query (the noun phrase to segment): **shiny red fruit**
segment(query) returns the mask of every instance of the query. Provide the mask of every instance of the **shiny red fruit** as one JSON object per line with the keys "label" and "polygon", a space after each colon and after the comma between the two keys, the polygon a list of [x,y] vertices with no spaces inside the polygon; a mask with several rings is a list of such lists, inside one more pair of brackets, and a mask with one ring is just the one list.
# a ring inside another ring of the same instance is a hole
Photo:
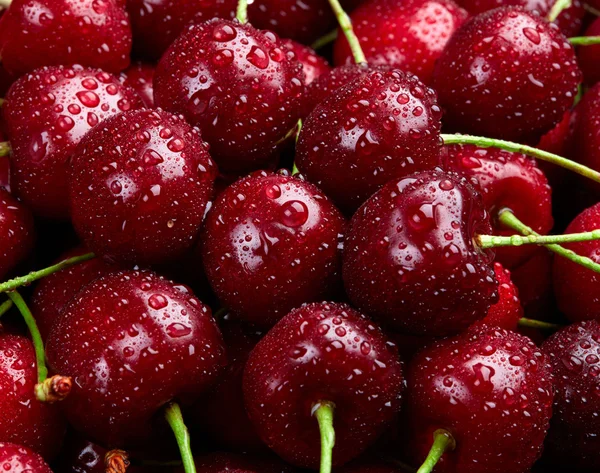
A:
{"label": "shiny red fruit", "polygon": [[145,445],[152,434],[162,407],[175,398],[186,403],[198,397],[216,378],[218,372],[225,362],[225,353],[222,338],[208,307],[203,304],[184,286],[179,286],[150,272],[124,271],[105,276],[86,286],[65,308],[59,322],[53,326],[46,349],[47,357],[52,370],[74,378],[73,390],[61,405],[71,425],[87,437],[109,447],[127,447]]}
{"label": "shiny red fruit", "polygon": [[[388,65],[414,74],[426,84],[430,84],[435,63],[441,54],[447,42],[468,17],[467,12],[461,8],[452,0],[371,0],[362,4],[350,17],[368,63],[372,65]],[[354,63],[354,59],[345,35],[339,33],[335,48],[335,65]]]}
{"label": "shiny red fruit", "polygon": [[[600,45],[582,46],[577,50],[579,64],[584,76],[584,80],[587,84],[592,85],[600,82]],[[598,18],[585,30],[585,36],[600,36],[600,18]]]}
{"label": "shiny red fruit", "polygon": [[13,0],[7,11],[0,20],[0,53],[3,65],[9,73],[19,76],[44,66],[79,64],[85,66],[103,69],[108,72],[118,73],[129,65],[131,45],[131,30],[128,16],[121,0],[47,0],[41,3],[24,0]]}
{"label": "shiny red fruit", "polygon": [[307,86],[312,83],[315,79],[331,70],[330,66],[326,59],[319,55],[311,48],[295,41],[287,39],[283,39],[282,42],[285,47],[296,55],[296,57],[302,66],[304,74],[304,82]]}
{"label": "shiny red fruit", "polygon": [[511,271],[512,280],[517,287],[521,304],[527,317],[539,320],[546,319],[556,311],[556,306],[553,295],[552,280],[553,253],[542,247],[533,254],[531,258],[518,267]]}
{"label": "shiny red fruit", "polygon": [[485,317],[490,307],[497,302],[497,282],[491,262],[492,254],[477,247],[473,238],[478,234],[490,234],[491,226],[480,196],[467,180],[454,174],[433,171],[420,173],[397,180],[390,181],[358,210],[352,219],[344,247],[344,261],[343,274],[346,291],[350,299],[358,308],[382,323],[404,333],[437,336],[459,333],[474,322]]}
{"label": "shiny red fruit", "polygon": [[285,175],[259,172],[238,181],[226,189],[216,200],[205,221],[202,238],[204,266],[209,282],[223,304],[242,320],[262,326],[273,325],[291,310],[307,302],[319,301],[336,295],[341,286],[341,244],[347,223],[334,205],[313,185],[300,179]]}
{"label": "shiny red fruit", "polygon": [[498,284],[498,292],[499,298],[497,302],[489,308],[488,312],[485,318],[475,323],[480,324],[484,324],[488,326],[497,327],[508,330],[515,331],[517,330],[519,320],[523,317],[523,308],[520,303],[519,292],[512,280],[510,271],[502,267],[497,261],[494,265],[494,270]]}
{"label": "shiny red fruit", "polygon": [[89,130],[103,120],[120,112],[143,107],[142,101],[133,90],[120,84],[115,76],[98,70],[78,67],[59,67],[43,68],[20,78],[11,88],[2,107],[7,126],[7,133],[12,149],[12,178],[11,185],[15,192],[36,215],[47,218],[67,219],[69,215],[67,182],[69,173],[68,162],[77,144]]}
{"label": "shiny red fruit", "polygon": [[124,86],[129,87],[136,91],[142,100],[147,108],[154,108],[153,85],[153,78],[155,66],[151,64],[138,61],[130,65],[131,66],[121,73],[119,77],[120,81]]}
{"label": "shiny red fruit", "polygon": [[547,358],[530,339],[509,331],[484,326],[470,331],[455,338],[441,341],[423,350],[409,365],[406,413],[409,419],[405,429],[410,432],[408,450],[414,464],[420,464],[425,458],[432,444],[434,430],[446,428],[456,440],[456,449],[445,454],[435,468],[436,473],[523,473],[528,472],[541,453],[552,410],[553,390],[551,370]]}
{"label": "shiny red fruit", "polygon": [[8,273],[29,256],[34,247],[35,239],[35,231],[33,218],[27,208],[20,202],[3,189],[0,188],[0,278],[4,278]]}
{"label": "shiny red fruit", "polygon": [[281,147],[286,137],[295,127],[300,116],[299,106],[304,90],[304,78],[301,65],[296,58],[273,33],[258,30],[248,24],[244,25],[232,21],[214,20],[190,26],[171,46],[161,60],[155,72],[154,87],[156,105],[172,112],[184,115],[190,123],[199,127],[204,138],[211,145],[211,154],[222,172],[238,174],[264,167]]}
{"label": "shiny red fruit", "polygon": [[251,354],[244,375],[244,393],[247,411],[259,434],[268,446],[286,461],[300,467],[316,468],[319,464],[320,450],[319,426],[313,412],[320,402],[328,401],[335,403],[334,425],[336,440],[333,455],[333,465],[341,465],[356,457],[375,440],[393,419],[399,409],[403,384],[402,370],[396,347],[383,335],[382,331],[365,317],[344,304],[319,303],[304,306],[289,313],[261,340]]}
{"label": "shiny red fruit", "polygon": [[391,179],[397,179],[417,171],[432,169],[439,164],[441,116],[434,91],[428,88],[415,76],[396,69],[388,71],[373,70],[339,89],[322,102],[304,121],[297,145],[296,164],[301,173],[310,181],[316,184],[344,211],[351,214],[375,192]]}
{"label": "shiny red fruit", "polygon": [[156,264],[168,262],[182,255],[193,246],[199,233],[206,207],[211,196],[217,171],[198,130],[187,124],[182,118],[160,110],[140,110],[121,114],[108,119],[85,136],[71,160],[70,199],[73,225],[90,250],[112,261],[139,264]]}
{"label": "shiny red fruit", "polygon": [[13,443],[4,442],[0,442],[0,462],[4,471],[13,473],[52,473],[51,469],[44,461],[41,456],[27,448]]}
{"label": "shiny red fruit", "polygon": [[456,131],[519,141],[536,139],[561,120],[564,113],[573,103],[581,77],[577,64],[574,50],[566,38],[557,28],[538,16],[516,7],[506,7],[489,11],[471,19],[451,38],[434,71],[433,83],[445,113],[444,120],[448,127]]}
{"label": "shiny red fruit", "polygon": [[[574,123],[571,153],[571,158],[596,170],[600,170],[600,82],[586,92],[583,97],[576,107],[574,113]],[[585,180],[585,184],[589,187],[593,187],[596,196],[598,190],[598,186]]]}

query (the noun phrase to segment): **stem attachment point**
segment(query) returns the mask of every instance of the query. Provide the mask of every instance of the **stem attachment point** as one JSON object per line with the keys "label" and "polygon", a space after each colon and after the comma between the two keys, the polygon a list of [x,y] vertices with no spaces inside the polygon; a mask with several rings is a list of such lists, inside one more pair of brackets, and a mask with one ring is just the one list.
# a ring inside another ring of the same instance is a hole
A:
{"label": "stem attachment point", "polygon": [[106,453],[104,462],[105,460],[106,473],[125,473],[130,463],[128,454],[123,450],[114,449]]}
{"label": "stem attachment point", "polygon": [[0,142],[0,157],[2,157],[9,156],[11,152],[11,147],[9,142]]}
{"label": "stem attachment point", "polygon": [[248,0],[238,0],[238,4],[236,13],[236,17],[239,22],[245,25],[248,21]]}
{"label": "stem attachment point", "polygon": [[64,400],[70,393],[72,388],[72,380],[70,377],[59,375],[55,375],[35,385],[35,394],[38,401],[51,403]]}
{"label": "stem attachment point", "polygon": [[165,418],[173,432],[179,448],[185,472],[186,473],[196,473],[196,469],[191,448],[189,432],[184,422],[180,407],[176,402],[170,402],[165,409]]}
{"label": "stem attachment point", "polygon": [[417,473],[431,473],[433,469],[445,453],[452,451],[456,448],[456,443],[454,438],[446,429],[437,429],[433,435],[433,443],[427,457],[420,468],[417,471]]}
{"label": "stem attachment point", "polygon": [[333,424],[335,407],[334,403],[327,401],[321,401],[313,405],[312,413],[317,419],[319,425],[321,444],[320,473],[331,473],[333,450],[335,443],[335,432]]}

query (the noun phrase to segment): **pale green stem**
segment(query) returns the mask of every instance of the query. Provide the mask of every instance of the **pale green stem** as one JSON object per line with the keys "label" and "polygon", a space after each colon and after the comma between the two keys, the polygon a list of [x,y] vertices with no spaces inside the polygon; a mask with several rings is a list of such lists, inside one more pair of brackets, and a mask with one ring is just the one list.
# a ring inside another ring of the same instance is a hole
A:
{"label": "pale green stem", "polygon": [[236,17],[239,22],[243,24],[247,23],[248,21],[248,1],[246,0],[239,0],[236,13]]}
{"label": "pale green stem", "polygon": [[172,430],[179,448],[185,473],[196,473],[196,469],[191,447],[189,432],[184,422],[180,407],[176,402],[170,402],[165,409],[165,418]]}
{"label": "pale green stem", "polygon": [[322,401],[314,405],[314,415],[317,419],[319,425],[321,442],[320,473],[331,473],[332,467],[332,462],[333,450],[335,443],[335,432],[333,424],[335,406],[333,403],[326,401]]}
{"label": "pale green stem", "polygon": [[524,236],[520,235],[504,236],[479,235],[476,237],[478,245],[482,248],[489,248],[513,246],[529,245],[533,244],[538,245],[559,244],[576,242],[580,242],[600,240],[600,230],[594,230],[594,231],[578,233],[558,235],[533,235]]}
{"label": "pale green stem", "polygon": [[12,301],[12,300],[9,299],[0,305],[0,317],[10,310],[13,306],[14,305]]}
{"label": "pale green stem", "polygon": [[366,63],[366,57],[358,39],[353,29],[351,21],[349,17],[340,4],[339,0],[329,0],[329,3],[348,42],[353,55],[354,59],[357,64]]}
{"label": "pale green stem", "polygon": [[560,325],[546,322],[527,318],[521,318],[517,324],[522,327],[531,328],[548,331],[557,331],[564,327]]}
{"label": "pale green stem", "polygon": [[577,46],[582,46],[599,45],[600,43],[600,36],[584,36],[580,37],[575,37],[569,38],[569,41],[572,45]]}
{"label": "pale green stem", "polygon": [[312,49],[317,50],[318,50],[327,45],[333,42],[337,39],[338,33],[337,29],[336,29],[325,35],[316,40],[312,45]]}
{"label": "pale green stem", "polygon": [[557,0],[554,4],[547,17],[548,22],[554,22],[563,11],[569,8],[572,4],[572,0]]}

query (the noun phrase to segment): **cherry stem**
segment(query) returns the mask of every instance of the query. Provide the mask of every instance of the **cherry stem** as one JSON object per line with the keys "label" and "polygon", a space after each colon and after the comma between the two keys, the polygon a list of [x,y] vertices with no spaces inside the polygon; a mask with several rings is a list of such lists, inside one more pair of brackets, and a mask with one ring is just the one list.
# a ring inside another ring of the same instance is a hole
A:
{"label": "cherry stem", "polygon": [[311,46],[313,50],[318,50],[327,45],[333,42],[337,39],[338,33],[337,29],[336,29],[325,35],[316,40]]}
{"label": "cherry stem", "polygon": [[600,10],[598,10],[592,7],[586,3],[583,4],[585,10],[590,13],[596,16],[599,16],[600,18]]}
{"label": "cherry stem", "polygon": [[480,247],[485,249],[490,248],[527,245],[532,244],[539,245],[560,244],[565,243],[580,242],[600,240],[600,230],[593,230],[595,231],[578,233],[558,235],[541,235],[533,234],[526,236],[518,235],[506,236],[476,235],[477,242]]}
{"label": "cherry stem", "polygon": [[520,318],[518,324],[521,328],[522,327],[537,329],[547,331],[555,331],[559,330],[564,327],[558,324],[555,324],[528,318]]}
{"label": "cherry stem", "polygon": [[245,25],[248,21],[248,1],[246,0],[239,0],[236,13],[236,17],[239,22]]}
{"label": "cherry stem", "polygon": [[[546,248],[562,257],[563,257],[592,271],[600,273],[600,264],[593,261],[590,258],[578,255],[574,252],[556,244],[548,244]],[[503,209],[498,214],[498,221],[506,227],[514,230],[526,236],[538,234],[522,222],[508,209]]]}
{"label": "cherry stem", "polygon": [[170,402],[165,409],[165,418],[170,426],[175,436],[181,455],[185,473],[197,473],[191,448],[189,432],[184,422],[180,407],[176,402]]}
{"label": "cherry stem", "polygon": [[31,272],[24,276],[17,277],[0,284],[0,293],[12,291],[22,286],[30,284],[38,280],[48,276],[54,273],[82,262],[84,262],[94,258],[96,256],[92,253],[88,253],[86,254],[74,257],[64,260],[56,264],[40,270]]}
{"label": "cherry stem", "polygon": [[351,21],[349,17],[340,4],[339,0],[329,0],[329,3],[348,42],[353,55],[354,59],[357,64],[366,63],[366,58],[359,41],[353,29]]}
{"label": "cherry stem", "polygon": [[600,36],[584,36],[580,37],[575,37],[569,38],[569,42],[573,45],[576,46],[580,46],[599,45],[600,43]]}
{"label": "cherry stem", "polygon": [[11,0],[0,0],[0,8],[8,9],[11,3]]}
{"label": "cherry stem", "polygon": [[430,473],[444,454],[455,449],[456,445],[454,438],[447,430],[439,429],[433,433],[433,443],[427,457],[421,466],[417,471],[417,473]]}
{"label": "cherry stem", "polygon": [[0,157],[8,156],[9,155],[11,151],[11,147],[9,142],[0,142]]}
{"label": "cherry stem", "polygon": [[547,18],[548,22],[554,22],[563,11],[569,8],[572,4],[572,0],[557,0],[548,14]]}
{"label": "cherry stem", "polygon": [[[1,98],[0,99],[0,107],[2,107],[4,105],[5,101],[5,99]],[[0,1],[1,3],[1,0]]]}
{"label": "cherry stem", "polygon": [[484,148],[492,147],[511,152],[524,154],[540,160],[555,164],[569,170],[588,178],[596,182],[600,183],[600,172],[558,155],[529,146],[508,141],[483,137],[459,134],[441,134],[442,139],[446,145],[450,145],[454,144],[461,145],[473,145]]}
{"label": "cherry stem", "polygon": [[334,403],[327,401],[321,401],[313,405],[312,412],[317,419],[319,425],[321,445],[320,473],[331,473],[332,467],[332,462],[333,450],[335,443],[335,432],[333,424],[335,407]]}
{"label": "cherry stem", "polygon": [[0,317],[10,310],[13,306],[14,305],[12,301],[13,300],[8,299],[8,300],[1,304],[0,307]]}

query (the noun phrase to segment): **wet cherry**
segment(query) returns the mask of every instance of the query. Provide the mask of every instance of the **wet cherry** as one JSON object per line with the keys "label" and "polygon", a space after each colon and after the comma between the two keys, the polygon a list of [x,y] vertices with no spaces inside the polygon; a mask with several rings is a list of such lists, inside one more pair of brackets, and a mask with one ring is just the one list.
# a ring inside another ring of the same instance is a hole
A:
{"label": "wet cherry", "polygon": [[44,461],[42,457],[26,447],[12,443],[6,442],[0,442],[0,462],[4,471],[18,473],[52,473],[51,469]]}
{"label": "wet cherry", "polygon": [[320,76],[330,71],[331,69],[328,62],[323,57],[319,55],[311,48],[295,41],[287,39],[283,39],[282,42],[285,47],[296,55],[296,57],[302,66],[304,74],[304,81],[307,86]]}
{"label": "wet cherry", "polygon": [[508,330],[516,331],[519,321],[523,316],[523,308],[520,303],[519,292],[512,280],[510,271],[502,267],[497,261],[494,265],[494,270],[498,284],[498,301],[490,307],[485,318],[475,324],[483,324]]}
{"label": "wet cherry", "polygon": [[[600,62],[600,45],[592,45],[579,48],[577,52],[579,65],[583,73],[585,82],[590,85],[593,85],[600,82],[600,69],[598,65]],[[596,36],[600,35],[600,18],[598,18],[585,30],[585,36]]]}
{"label": "wet cherry", "polygon": [[5,277],[8,273],[29,256],[33,249],[35,240],[35,233],[33,217],[25,206],[2,188],[0,188],[0,278]]}
{"label": "wet cherry", "polygon": [[527,261],[511,271],[511,276],[512,280],[517,287],[521,304],[527,317],[539,320],[545,319],[556,311],[552,285],[552,272],[553,258],[552,253],[545,248],[539,248]]}
{"label": "wet cherry", "polygon": [[[600,171],[600,82],[587,91],[574,110],[572,145],[570,151],[572,159]],[[594,183],[590,183],[586,182],[586,187],[593,189],[595,198],[598,194],[598,185]]]}
{"label": "wet cherry", "polygon": [[155,66],[151,64],[138,61],[130,65],[131,66],[121,73],[119,77],[120,81],[123,85],[131,88],[137,92],[147,108],[154,108],[153,85],[153,78]]}

